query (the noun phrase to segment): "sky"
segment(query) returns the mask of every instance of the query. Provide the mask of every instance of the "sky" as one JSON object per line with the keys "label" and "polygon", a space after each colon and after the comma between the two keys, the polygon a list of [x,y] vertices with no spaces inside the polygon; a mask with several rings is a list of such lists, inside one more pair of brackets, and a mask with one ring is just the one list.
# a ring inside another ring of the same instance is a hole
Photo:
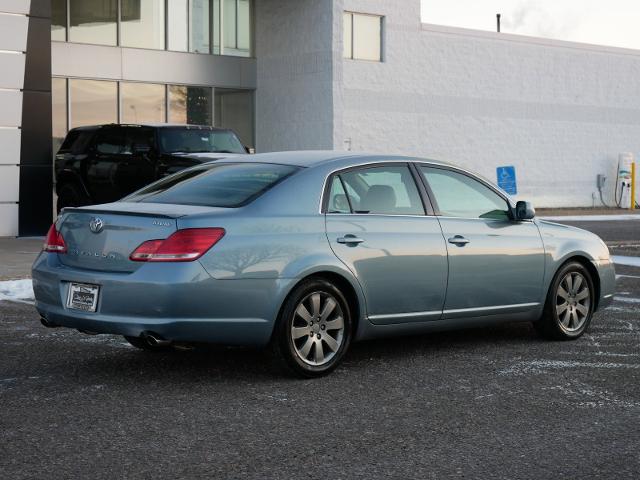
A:
{"label": "sky", "polygon": [[496,13],[502,13],[501,23],[503,32],[595,44],[640,49],[640,0],[441,0],[422,0],[422,22],[427,23],[493,31],[496,29]]}

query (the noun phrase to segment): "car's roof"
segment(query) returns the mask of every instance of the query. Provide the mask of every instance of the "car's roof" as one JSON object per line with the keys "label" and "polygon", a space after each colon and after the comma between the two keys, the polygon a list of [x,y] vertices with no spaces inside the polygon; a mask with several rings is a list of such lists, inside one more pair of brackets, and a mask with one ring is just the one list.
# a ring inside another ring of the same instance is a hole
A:
{"label": "car's roof", "polygon": [[230,129],[201,125],[183,124],[161,123],[128,123],[118,124],[113,123],[109,124],[92,125],[77,127],[71,130],[96,130],[105,127],[140,127],[163,128],[179,128],[199,130],[224,131],[230,131]]}
{"label": "car's roof", "polygon": [[347,160],[356,163],[363,161],[382,162],[386,160],[391,161],[422,161],[435,164],[450,165],[449,163],[429,159],[397,155],[385,155],[381,154],[360,152],[320,151],[291,151],[253,154],[249,155],[218,160],[216,163],[223,162],[236,162],[241,161],[255,163],[268,163],[288,165],[303,167],[311,167],[323,164]]}

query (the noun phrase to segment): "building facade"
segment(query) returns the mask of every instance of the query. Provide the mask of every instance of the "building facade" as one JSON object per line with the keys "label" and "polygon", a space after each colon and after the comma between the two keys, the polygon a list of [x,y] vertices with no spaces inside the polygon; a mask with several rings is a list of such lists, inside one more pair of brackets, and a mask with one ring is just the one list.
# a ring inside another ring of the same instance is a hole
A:
{"label": "building facade", "polygon": [[640,51],[629,50],[421,24],[418,0],[0,0],[0,236],[42,235],[52,219],[52,157],[68,129],[86,124],[163,122],[208,124],[233,128],[247,145],[263,151],[303,149],[330,149],[408,154],[447,160],[476,171],[495,181],[497,167],[513,166],[517,174],[518,198],[525,198],[540,206],[590,206],[598,202],[595,176],[607,175],[603,199],[612,204],[618,153],[640,151]]}

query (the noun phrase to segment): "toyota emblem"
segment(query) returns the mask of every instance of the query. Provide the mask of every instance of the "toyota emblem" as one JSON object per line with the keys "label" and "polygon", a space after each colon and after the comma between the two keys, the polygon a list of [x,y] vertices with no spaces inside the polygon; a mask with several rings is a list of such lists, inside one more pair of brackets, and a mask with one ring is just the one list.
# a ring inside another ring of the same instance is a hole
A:
{"label": "toyota emblem", "polygon": [[95,233],[99,233],[103,230],[104,224],[103,220],[97,217],[95,217],[90,220],[89,225],[91,232]]}

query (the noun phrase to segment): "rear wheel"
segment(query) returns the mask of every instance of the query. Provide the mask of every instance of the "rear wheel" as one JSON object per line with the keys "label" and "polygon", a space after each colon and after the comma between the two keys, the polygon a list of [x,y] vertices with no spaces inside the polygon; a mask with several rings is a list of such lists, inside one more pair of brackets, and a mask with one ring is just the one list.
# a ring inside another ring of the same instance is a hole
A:
{"label": "rear wheel", "polygon": [[277,322],[272,343],[275,356],[287,369],[298,376],[309,378],[321,376],[335,369],[348,349],[351,340],[352,328],[352,320],[347,302],[343,294],[331,283],[321,279],[310,279],[297,286],[287,299]]}
{"label": "rear wheel", "polygon": [[85,205],[89,202],[86,196],[79,187],[72,183],[68,183],[63,185],[58,192],[57,207],[58,214],[64,207],[76,207]]}
{"label": "rear wheel", "polygon": [[590,274],[580,262],[570,262],[563,266],[555,276],[548,293],[542,318],[534,324],[538,332],[546,338],[562,340],[570,340],[578,338],[583,334],[590,324],[595,304],[595,291],[593,281]]}

